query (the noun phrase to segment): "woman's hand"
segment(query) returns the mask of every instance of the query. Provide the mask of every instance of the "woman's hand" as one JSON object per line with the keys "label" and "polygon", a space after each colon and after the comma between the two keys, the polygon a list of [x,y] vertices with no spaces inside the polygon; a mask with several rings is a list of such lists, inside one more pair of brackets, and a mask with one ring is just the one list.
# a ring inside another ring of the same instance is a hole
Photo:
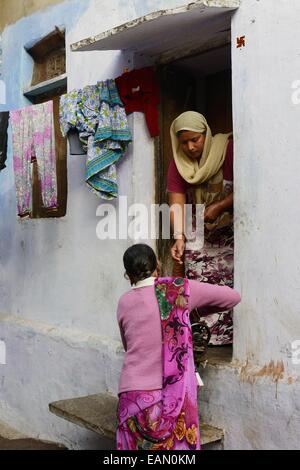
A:
{"label": "woman's hand", "polygon": [[171,249],[171,255],[173,259],[174,260],[178,262],[180,263],[178,264],[183,264],[183,262],[182,258],[184,254],[185,246],[185,241],[182,239],[177,239],[175,243]]}
{"label": "woman's hand", "polygon": [[204,212],[204,221],[207,222],[212,222],[216,220],[222,212],[222,207],[220,203],[221,202],[215,202],[206,208]]}
{"label": "woman's hand", "polygon": [[233,200],[234,202],[233,196],[234,198],[233,192],[229,194],[222,200],[213,203],[205,209],[204,216],[204,221],[207,222],[212,222],[216,220],[223,212],[227,211],[231,211],[233,208]]}

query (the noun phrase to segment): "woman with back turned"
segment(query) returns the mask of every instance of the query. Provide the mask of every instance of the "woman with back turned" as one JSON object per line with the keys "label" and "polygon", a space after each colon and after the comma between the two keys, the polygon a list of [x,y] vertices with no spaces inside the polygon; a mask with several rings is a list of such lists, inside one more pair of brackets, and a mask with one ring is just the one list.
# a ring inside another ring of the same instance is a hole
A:
{"label": "woman with back turned", "polygon": [[189,314],[195,307],[211,312],[217,309],[230,309],[240,302],[240,296],[236,291],[226,286],[219,286],[181,278],[159,278],[159,266],[154,251],[147,245],[137,244],[127,250],[123,258],[126,275],[130,281],[132,288],[119,299],[117,317],[125,352],[125,356],[119,386],[119,395],[117,445],[118,450],[200,450],[200,442],[197,399],[197,382],[193,356],[192,335]]}

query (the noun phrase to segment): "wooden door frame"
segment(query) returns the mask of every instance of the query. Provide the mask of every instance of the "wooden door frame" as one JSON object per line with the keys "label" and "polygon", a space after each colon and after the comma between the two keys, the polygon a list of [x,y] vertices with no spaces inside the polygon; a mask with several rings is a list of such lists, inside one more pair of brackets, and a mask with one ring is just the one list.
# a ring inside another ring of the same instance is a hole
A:
{"label": "wooden door frame", "polygon": [[[155,168],[155,204],[159,205],[163,203],[165,198],[165,182],[164,177],[165,171],[164,166],[164,159],[162,158],[163,150],[163,140],[161,135],[156,137],[155,136],[154,146]],[[231,38],[228,37],[219,42],[215,41],[209,45],[205,45],[200,48],[196,47],[186,51],[186,54],[182,54],[182,51],[178,52],[178,55],[174,54],[172,58],[167,61],[161,60],[156,63],[156,69],[158,74],[160,75],[162,69],[165,65],[176,63],[178,60],[201,56],[201,55],[221,48],[227,45],[231,45]],[[167,244],[161,239],[161,230],[160,219],[155,222],[159,225],[159,236],[156,242],[156,249],[158,257],[163,263],[166,258],[165,248]],[[160,130],[163,126],[163,115],[162,102],[159,108],[159,118]]]}

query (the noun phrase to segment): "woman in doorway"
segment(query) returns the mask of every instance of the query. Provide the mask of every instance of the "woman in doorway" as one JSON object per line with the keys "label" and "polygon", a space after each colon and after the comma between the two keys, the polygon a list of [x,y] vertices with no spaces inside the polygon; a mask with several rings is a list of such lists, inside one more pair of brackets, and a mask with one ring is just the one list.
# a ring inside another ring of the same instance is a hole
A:
{"label": "woman in doorway", "polygon": [[[168,172],[167,188],[169,195],[169,205],[178,204],[182,207],[182,212],[184,216],[184,204],[205,204],[204,221],[204,246],[200,249],[188,249],[184,232],[184,218],[182,219],[180,229],[174,233],[174,221],[172,216],[171,221],[175,242],[171,249],[171,254],[174,261],[185,265],[186,276],[190,279],[233,287],[233,252],[234,248],[233,219],[233,145],[232,134],[218,134],[213,137],[209,126],[204,116],[196,112],[190,111],[182,114],[175,119],[171,126],[171,138],[174,159],[171,161]],[[210,329],[212,345],[223,345],[232,343],[233,328],[232,321],[232,311],[222,311],[205,317],[205,321]]]}
{"label": "woman in doorway", "polygon": [[123,259],[127,277],[130,281],[132,289],[124,294],[119,301],[117,316],[125,352],[119,387],[117,450],[199,450],[200,444],[197,398],[197,383],[193,356],[191,324],[189,318],[190,311],[196,307],[209,309],[231,308],[241,301],[238,293],[226,286],[218,286],[189,280],[185,278],[159,278],[159,266],[154,252],[148,245],[138,244],[129,248],[125,253]]}

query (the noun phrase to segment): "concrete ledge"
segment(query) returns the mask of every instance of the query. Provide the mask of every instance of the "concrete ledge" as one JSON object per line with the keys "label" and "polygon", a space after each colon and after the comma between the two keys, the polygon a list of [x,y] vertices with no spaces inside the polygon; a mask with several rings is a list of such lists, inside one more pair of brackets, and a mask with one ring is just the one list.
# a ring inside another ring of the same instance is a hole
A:
{"label": "concrete ledge", "polygon": [[[95,432],[100,435],[114,440],[117,426],[117,405],[118,401],[115,396],[108,394],[98,394],[84,397],[68,399],[52,403],[49,406],[50,411],[56,415],[68,421]],[[203,446],[210,444],[223,442],[224,432],[220,429],[202,423],[200,424],[201,442]]]}
{"label": "concrete ledge", "polygon": [[40,96],[42,94],[51,92],[51,91],[63,89],[67,88],[67,74],[62,74],[61,76],[42,82],[36,85],[30,87],[24,90],[23,93],[25,97],[32,101],[36,98]]}
{"label": "concrete ledge", "polygon": [[49,406],[49,410],[56,415],[68,421],[95,432],[100,435],[111,439],[115,439],[115,435],[117,424],[117,398],[112,395],[106,394],[98,394],[85,397],[67,399],[52,403]]}

